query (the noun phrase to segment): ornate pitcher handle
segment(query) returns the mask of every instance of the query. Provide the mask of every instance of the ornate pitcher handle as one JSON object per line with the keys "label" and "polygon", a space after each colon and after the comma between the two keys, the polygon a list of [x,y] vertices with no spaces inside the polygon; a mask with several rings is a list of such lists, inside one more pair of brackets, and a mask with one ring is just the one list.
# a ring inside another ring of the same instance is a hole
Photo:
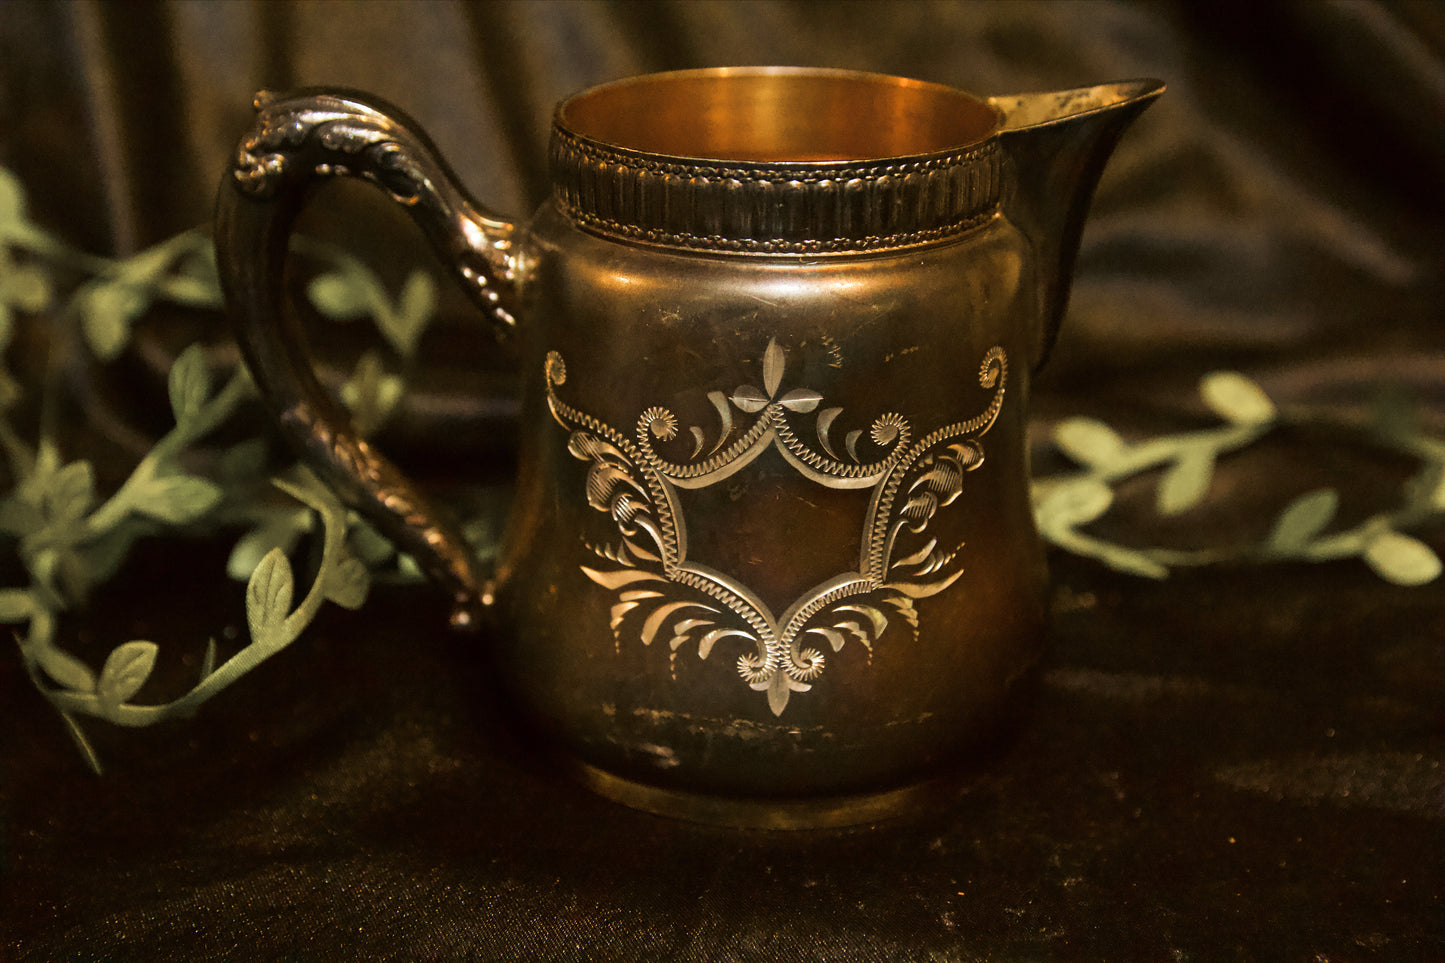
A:
{"label": "ornate pitcher handle", "polygon": [[305,90],[285,97],[257,94],[255,123],[243,137],[219,191],[215,242],[220,279],[238,343],[264,400],[278,424],[304,460],[453,597],[452,625],[473,625],[482,606],[482,588],[465,542],[394,465],[358,436],[347,413],[318,382],[296,318],[283,294],[282,271],[294,222],[314,186],[324,177],[351,175],[374,183],[406,208],[476,302],[503,330],[512,328],[523,264],[514,244],[517,226],[484,210],[470,198],[420,128],[403,113],[377,99],[337,90]]}

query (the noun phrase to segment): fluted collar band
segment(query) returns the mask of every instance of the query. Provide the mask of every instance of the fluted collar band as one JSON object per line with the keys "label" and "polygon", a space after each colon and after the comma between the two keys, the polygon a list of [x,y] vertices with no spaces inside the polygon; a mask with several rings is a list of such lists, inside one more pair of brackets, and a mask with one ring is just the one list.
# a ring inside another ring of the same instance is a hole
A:
{"label": "fluted collar band", "polygon": [[741,253],[802,254],[879,250],[925,243],[965,231],[993,215],[999,199],[998,113],[987,103],[940,85],[875,74],[793,68],[725,68],[648,76],[586,91],[559,107],[552,134],[550,160],[555,201],[573,221],[589,231],[613,237],[682,248]]}
{"label": "fluted collar band", "polygon": [[590,143],[554,127],[550,155],[554,197],[565,213],[582,227],[604,235],[690,249],[777,254],[870,251],[925,243],[969,230],[996,211],[999,194],[999,153],[996,139],[951,155],[861,164],[762,164],[695,161],[634,153]]}

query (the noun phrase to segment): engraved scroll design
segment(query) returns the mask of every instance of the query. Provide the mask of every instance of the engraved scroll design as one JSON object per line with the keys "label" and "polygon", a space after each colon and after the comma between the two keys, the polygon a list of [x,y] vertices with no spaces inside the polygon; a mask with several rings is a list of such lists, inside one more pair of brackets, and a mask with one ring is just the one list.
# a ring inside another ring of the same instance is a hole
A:
{"label": "engraved scroll design", "polygon": [[[553,351],[544,362],[547,397],[554,419],[569,432],[568,453],[589,465],[584,489],[590,506],[610,516],[621,540],[592,548],[604,563],[580,566],[589,579],[616,594],[609,621],[617,643],[634,632],[644,645],[667,638],[673,661],[684,645],[693,645],[705,661],[719,641],[738,638],[748,647],[736,662],[739,675],[753,689],[766,693],[772,713],[781,716],[793,692],[807,692],[825,668],[824,643],[836,653],[851,639],[871,649],[894,619],[901,619],[916,634],[920,616],[914,602],[941,593],[963,575],[957,546],[940,545],[926,530],[936,513],[954,503],[962,492],[964,476],[984,463],[982,437],[993,426],[1003,403],[1008,358],[999,346],[988,350],[979,368],[978,383],[994,393],[983,412],[973,418],[942,427],[915,441],[910,424],[897,412],[878,415],[865,434],[879,454],[869,460],[858,449],[865,433],[860,429],[846,433],[840,450],[831,430],[843,409],[823,406],[823,395],[805,387],[782,392],[787,358],[774,339],[762,357],[762,387],[742,384],[729,395],[715,389],[706,395],[719,416],[715,433],[691,426],[692,455],[675,462],[657,451],[655,444],[682,440],[677,417],[666,407],[651,407],[642,412],[630,437],[562,400],[557,391],[568,379],[563,358]],[[807,480],[831,488],[869,491],[857,565],[807,590],[778,616],[745,584],[688,556],[686,526],[677,490],[705,488],[735,475],[772,446]],[[800,438],[800,423],[810,416],[817,447]]]}

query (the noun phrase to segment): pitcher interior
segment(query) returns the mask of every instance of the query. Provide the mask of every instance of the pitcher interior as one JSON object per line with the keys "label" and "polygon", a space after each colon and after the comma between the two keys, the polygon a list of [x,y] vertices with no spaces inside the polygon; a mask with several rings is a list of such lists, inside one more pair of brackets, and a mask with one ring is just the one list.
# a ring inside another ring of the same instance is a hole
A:
{"label": "pitcher interior", "polygon": [[857,161],[935,154],[966,147],[990,137],[999,123],[997,113],[987,103],[945,86],[878,74],[790,68],[726,68],[645,76],[588,90],[561,104],[556,122],[576,135],[607,145],[646,153],[698,159],[759,163]]}

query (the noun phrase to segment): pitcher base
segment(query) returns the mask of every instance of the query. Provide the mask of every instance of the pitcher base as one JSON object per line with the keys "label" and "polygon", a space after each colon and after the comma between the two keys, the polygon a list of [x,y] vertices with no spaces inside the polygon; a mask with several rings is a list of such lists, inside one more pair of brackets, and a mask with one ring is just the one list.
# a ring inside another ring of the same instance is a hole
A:
{"label": "pitcher base", "polygon": [[559,762],[587,788],[608,799],[628,807],[661,816],[714,825],[761,830],[830,829],[884,821],[931,808],[941,800],[951,783],[946,780],[934,780],[885,791],[810,799],[723,797],[658,787],[620,777],[573,758],[564,758]]}

